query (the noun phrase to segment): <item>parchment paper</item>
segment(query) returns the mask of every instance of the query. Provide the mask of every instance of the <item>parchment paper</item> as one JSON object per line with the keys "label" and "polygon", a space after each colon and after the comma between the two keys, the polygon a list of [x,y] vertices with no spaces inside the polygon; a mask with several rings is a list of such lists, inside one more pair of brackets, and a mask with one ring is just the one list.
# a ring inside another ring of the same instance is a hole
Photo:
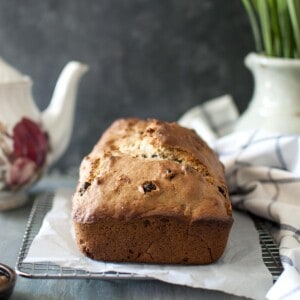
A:
{"label": "parchment paper", "polygon": [[234,211],[234,224],[230,236],[227,247],[223,256],[218,262],[210,265],[200,266],[153,265],[145,264],[107,263],[93,261],[87,258],[78,251],[76,244],[71,219],[71,203],[72,191],[68,190],[58,190],[54,198],[53,207],[46,216],[39,232],[32,243],[27,256],[23,262],[38,262],[49,261],[62,266],[77,268],[93,272],[115,271],[139,274],[170,283],[189,286],[195,288],[202,288],[222,291],[228,293],[255,299],[264,299],[267,292],[272,287],[272,277],[262,260],[260,247],[257,232],[251,219],[245,214],[240,212]]}

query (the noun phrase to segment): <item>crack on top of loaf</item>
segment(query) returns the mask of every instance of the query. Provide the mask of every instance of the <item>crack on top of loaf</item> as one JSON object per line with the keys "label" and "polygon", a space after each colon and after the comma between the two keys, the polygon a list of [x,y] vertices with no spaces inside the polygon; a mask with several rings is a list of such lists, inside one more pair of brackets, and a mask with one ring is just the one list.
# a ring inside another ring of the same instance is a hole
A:
{"label": "crack on top of loaf", "polygon": [[180,149],[164,147],[162,146],[158,147],[153,145],[149,142],[147,138],[142,139],[142,138],[137,139],[136,134],[125,139],[117,140],[114,142],[118,149],[117,151],[112,151],[112,155],[123,154],[128,155],[132,157],[151,160],[168,160],[177,163],[181,165],[186,165],[191,167],[202,174],[208,183],[213,184],[214,180],[213,176],[209,173],[208,168],[203,164],[194,158],[190,158],[190,154]]}
{"label": "crack on top of loaf", "polygon": [[[167,160],[185,166],[190,166],[202,175],[206,182],[210,184],[215,184],[215,178],[209,171],[206,165],[191,153],[196,150],[200,152],[202,147],[205,143],[200,138],[199,143],[194,134],[190,134],[190,130],[176,131],[178,125],[174,123],[166,123],[153,119],[145,121],[137,119],[120,119],[114,123],[110,129],[103,136],[98,150],[103,151],[111,156],[119,156],[123,154],[139,159],[156,160]],[[185,147],[190,144],[193,150],[191,152],[180,148],[180,142],[185,137],[188,141]],[[91,171],[91,175],[89,179],[93,179],[99,170],[100,164],[98,167]],[[174,141],[175,145],[164,144],[167,139]],[[176,146],[177,138],[179,144]]]}

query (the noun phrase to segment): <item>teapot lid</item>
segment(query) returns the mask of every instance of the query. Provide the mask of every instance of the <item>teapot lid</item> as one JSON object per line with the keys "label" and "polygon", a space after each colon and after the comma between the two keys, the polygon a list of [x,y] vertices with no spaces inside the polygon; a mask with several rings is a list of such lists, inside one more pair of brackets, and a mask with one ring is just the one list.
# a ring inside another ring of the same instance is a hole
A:
{"label": "teapot lid", "polygon": [[0,83],[11,83],[22,82],[26,82],[30,81],[29,77],[24,75],[16,69],[11,66],[0,57]]}

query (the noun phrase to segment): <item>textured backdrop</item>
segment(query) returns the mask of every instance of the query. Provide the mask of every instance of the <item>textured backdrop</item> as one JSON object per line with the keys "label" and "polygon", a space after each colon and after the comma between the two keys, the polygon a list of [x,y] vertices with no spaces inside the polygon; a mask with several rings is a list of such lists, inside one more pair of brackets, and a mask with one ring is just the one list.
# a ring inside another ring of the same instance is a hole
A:
{"label": "textured backdrop", "polygon": [[243,64],[244,56],[254,48],[249,24],[240,0],[98,0],[75,1],[71,0],[57,1],[52,0],[34,1],[9,0],[0,2],[0,56],[32,78],[34,82],[33,93],[38,106],[43,109],[47,106],[58,76],[63,66],[70,60],[79,60],[88,64],[91,68],[80,83],[72,141],[65,155],[56,163],[55,167],[65,171],[77,167],[83,155],[87,154],[102,132],[115,118],[126,116],[153,117],[168,120],[175,120],[188,109],[210,98],[229,93],[233,95],[240,110],[244,110],[252,92],[252,77]]}

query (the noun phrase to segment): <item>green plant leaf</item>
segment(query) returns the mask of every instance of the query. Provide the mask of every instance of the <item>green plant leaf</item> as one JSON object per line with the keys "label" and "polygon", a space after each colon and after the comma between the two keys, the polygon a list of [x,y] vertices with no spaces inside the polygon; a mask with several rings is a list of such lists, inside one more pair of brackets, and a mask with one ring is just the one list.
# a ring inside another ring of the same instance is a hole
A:
{"label": "green plant leaf", "polygon": [[242,0],[242,2],[248,15],[255,42],[256,50],[259,52],[263,51],[265,55],[290,58],[300,58],[300,0]]}
{"label": "green plant leaf", "polygon": [[282,41],[278,17],[278,12],[277,1],[275,0],[268,0],[268,4],[270,15],[271,30],[272,42],[272,47],[273,55],[276,56],[282,56]]}
{"label": "green plant leaf", "polygon": [[271,22],[270,18],[270,14],[268,4],[266,0],[259,0],[261,1],[257,1],[258,13],[259,16],[262,33],[263,40],[265,49],[265,54],[269,56],[273,56],[272,41]]}
{"label": "green plant leaf", "polygon": [[255,14],[254,6],[251,2],[250,0],[242,0],[244,6],[248,15],[254,38],[255,45],[257,53],[262,51],[262,49],[261,34],[257,18]]}
{"label": "green plant leaf", "polygon": [[288,8],[286,0],[277,0],[278,16],[279,26],[281,34],[282,44],[282,53],[283,57],[290,58],[292,57],[293,53],[292,54],[293,40],[292,31]]}
{"label": "green plant leaf", "polygon": [[300,58],[300,0],[287,0],[288,8],[290,15],[291,22],[293,31],[293,34],[295,42],[295,49],[294,54],[296,58]]}

